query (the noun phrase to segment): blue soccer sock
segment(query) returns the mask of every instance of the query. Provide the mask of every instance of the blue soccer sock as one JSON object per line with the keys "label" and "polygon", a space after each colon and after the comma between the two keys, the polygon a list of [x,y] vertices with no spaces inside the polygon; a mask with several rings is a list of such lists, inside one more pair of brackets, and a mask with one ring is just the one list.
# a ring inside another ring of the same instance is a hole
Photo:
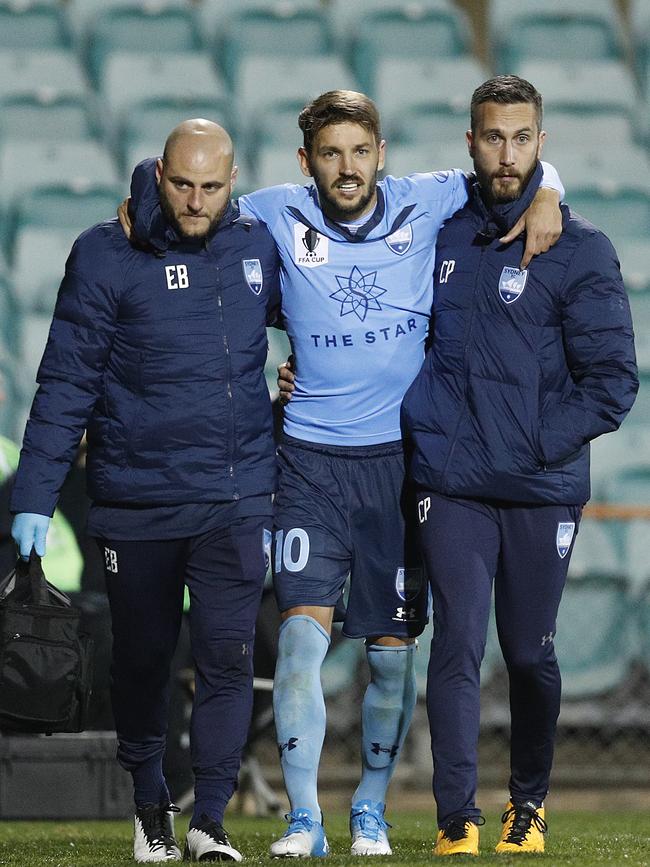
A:
{"label": "blue soccer sock", "polygon": [[326,724],[325,706],[320,677],[320,669],[330,643],[329,635],[317,621],[308,616],[296,615],[287,619],[280,628],[278,654],[274,681],[273,704],[282,771],[292,810],[299,808],[310,809],[315,821],[320,821],[320,809],[317,792],[317,777]]}
{"label": "blue soccer sock", "polygon": [[161,804],[170,802],[170,796],[163,773],[161,755],[156,755],[131,770],[134,788],[134,799],[136,806],[140,807],[146,804]]}
{"label": "blue soccer sock", "polygon": [[369,645],[366,649],[371,678],[362,703],[362,778],[353,797],[353,803],[363,800],[385,803],[387,788],[395,768],[412,718],[417,696],[414,661],[415,644],[397,646]]}

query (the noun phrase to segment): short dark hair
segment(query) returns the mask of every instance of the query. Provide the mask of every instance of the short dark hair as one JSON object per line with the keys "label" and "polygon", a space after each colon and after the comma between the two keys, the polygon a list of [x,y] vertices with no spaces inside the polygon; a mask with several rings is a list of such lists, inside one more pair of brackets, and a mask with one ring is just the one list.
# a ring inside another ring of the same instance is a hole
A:
{"label": "short dark hair", "polygon": [[543,113],[542,96],[531,83],[515,75],[500,75],[486,81],[475,90],[471,99],[470,111],[472,132],[474,132],[476,123],[476,111],[478,106],[487,102],[493,102],[501,104],[507,104],[528,103],[535,106],[539,131],[542,127],[542,117]]}
{"label": "short dark hair", "polygon": [[303,133],[303,146],[309,154],[317,133],[326,126],[342,123],[356,123],[367,129],[373,136],[378,146],[381,140],[381,126],[379,112],[374,102],[365,94],[348,90],[334,90],[323,93],[313,100],[303,108],[299,115],[298,124]]}

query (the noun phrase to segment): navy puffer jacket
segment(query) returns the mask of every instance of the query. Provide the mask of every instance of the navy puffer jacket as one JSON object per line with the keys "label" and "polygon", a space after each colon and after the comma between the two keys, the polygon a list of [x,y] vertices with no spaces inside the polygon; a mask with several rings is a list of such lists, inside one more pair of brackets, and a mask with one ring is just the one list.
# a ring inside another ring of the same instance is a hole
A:
{"label": "navy puffer jacket", "polygon": [[39,386],[29,418],[10,509],[50,515],[85,428],[88,442],[88,493],[93,500],[108,503],[155,505],[226,501],[274,491],[276,473],[270,401],[263,373],[267,350],[266,326],[279,306],[279,257],[267,227],[250,217],[242,217],[231,203],[214,233],[205,244],[181,243],[166,223],[153,228],[144,249],[130,245],[116,219],[93,227],[78,237],[68,259],[45,352],[37,376]]}
{"label": "navy puffer jacket", "polygon": [[542,174],[539,166],[519,201],[488,210],[475,187],[469,203],[445,224],[437,243],[432,346],[403,403],[402,418],[411,456],[411,473],[418,487],[451,496],[529,503],[583,504],[589,497],[589,440],[617,428],[632,406],[638,386],[630,311],[615,251],[607,238],[592,225],[563,205],[563,234],[555,247],[533,259],[526,272],[519,271],[524,239],[505,245],[498,242],[532,201]]}

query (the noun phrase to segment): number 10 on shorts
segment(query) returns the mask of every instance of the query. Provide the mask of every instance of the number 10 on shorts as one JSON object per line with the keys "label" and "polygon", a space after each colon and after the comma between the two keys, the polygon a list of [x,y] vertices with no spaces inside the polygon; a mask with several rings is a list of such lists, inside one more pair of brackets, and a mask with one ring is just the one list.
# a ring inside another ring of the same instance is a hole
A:
{"label": "number 10 on shorts", "polygon": [[283,568],[290,572],[297,572],[302,570],[308,562],[310,547],[309,536],[303,528],[293,528],[287,532],[280,530],[276,531],[275,538],[275,572],[279,573]]}

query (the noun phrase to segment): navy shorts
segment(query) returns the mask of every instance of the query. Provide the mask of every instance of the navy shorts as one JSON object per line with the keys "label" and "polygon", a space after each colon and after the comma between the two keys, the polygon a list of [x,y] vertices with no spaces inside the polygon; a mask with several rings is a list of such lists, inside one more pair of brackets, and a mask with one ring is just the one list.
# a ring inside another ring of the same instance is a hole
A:
{"label": "navy shorts", "polygon": [[428,619],[428,591],[415,538],[415,523],[406,512],[414,501],[406,492],[403,449],[400,442],[371,446],[339,447],[311,443],[287,437],[278,451],[280,473],[278,493],[275,500],[274,587],[281,612],[300,605],[335,607],[340,600],[349,574],[350,587],[343,627],[344,634],[352,638],[388,636],[404,637],[417,636],[423,631]]}

